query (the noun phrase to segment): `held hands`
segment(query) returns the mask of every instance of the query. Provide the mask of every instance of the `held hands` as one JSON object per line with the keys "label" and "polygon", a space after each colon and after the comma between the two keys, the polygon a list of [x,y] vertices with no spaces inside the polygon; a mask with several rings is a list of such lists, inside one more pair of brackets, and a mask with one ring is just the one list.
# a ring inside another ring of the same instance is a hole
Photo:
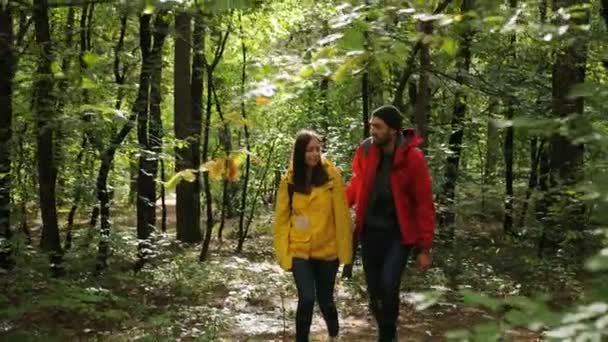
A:
{"label": "held hands", "polygon": [[432,263],[432,259],[429,252],[427,251],[423,251],[425,252],[421,252],[417,255],[416,268],[419,272],[423,272],[427,271],[430,267]]}

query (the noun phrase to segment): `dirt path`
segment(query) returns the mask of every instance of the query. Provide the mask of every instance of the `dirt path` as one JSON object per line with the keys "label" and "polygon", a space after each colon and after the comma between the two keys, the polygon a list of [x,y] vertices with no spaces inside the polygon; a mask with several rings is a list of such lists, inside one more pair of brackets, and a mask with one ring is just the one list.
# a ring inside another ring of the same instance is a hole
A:
{"label": "dirt path", "polygon": [[[282,271],[272,260],[271,242],[261,237],[256,243],[255,254],[243,258],[228,256],[213,261],[217,266],[218,277],[231,275],[216,292],[217,296],[212,305],[230,318],[220,330],[219,341],[292,341],[294,332],[294,319],[297,302],[295,287],[290,273]],[[448,331],[470,327],[493,316],[479,309],[462,305],[452,292],[440,284],[426,288],[415,288],[415,292],[438,291],[443,293],[442,297],[433,305],[423,310],[417,310],[426,300],[417,293],[402,291],[400,301],[400,313],[398,333],[401,341],[443,341]],[[375,341],[376,331],[374,322],[369,320],[365,294],[365,284],[362,278],[360,265],[356,265],[353,281],[338,280],[336,287],[336,300],[340,316],[341,336],[343,341]],[[311,331],[312,341],[326,341],[326,329],[319,310],[316,305]],[[526,331],[514,331],[510,336],[512,340],[523,341],[537,341],[536,335]],[[408,279],[403,281],[407,285]]]}

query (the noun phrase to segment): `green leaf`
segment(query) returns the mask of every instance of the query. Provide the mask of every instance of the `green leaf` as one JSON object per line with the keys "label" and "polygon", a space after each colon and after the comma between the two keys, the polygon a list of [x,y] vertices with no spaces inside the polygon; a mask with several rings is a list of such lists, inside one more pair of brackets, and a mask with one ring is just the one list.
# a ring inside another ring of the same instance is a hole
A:
{"label": "green leaf", "polygon": [[458,46],[457,47],[457,42],[453,39],[449,37],[444,37],[443,42],[441,46],[441,49],[447,53],[448,55],[453,56],[456,54]]}
{"label": "green leaf", "polygon": [[64,75],[61,66],[56,62],[52,62],[51,66],[51,70],[55,77],[61,77]]}
{"label": "green leaf", "polygon": [[85,63],[89,66],[91,66],[96,64],[99,62],[99,58],[96,54],[88,52],[84,54],[84,55],[82,58]]}
{"label": "green leaf", "polygon": [[300,71],[299,76],[302,78],[307,78],[311,77],[314,73],[314,70],[312,66],[308,65],[307,65]]}
{"label": "green leaf", "polygon": [[475,341],[496,341],[500,339],[500,332],[498,324],[495,322],[488,322],[477,325],[473,328],[474,336]]}
{"label": "green leaf", "polygon": [[81,88],[89,90],[94,89],[97,87],[96,83],[92,80],[86,77],[83,77],[81,81]]}
{"label": "green leaf", "polygon": [[195,174],[196,170],[190,169],[185,169],[175,174],[170,180],[165,183],[165,188],[169,191],[173,191],[182,180],[184,180],[190,182],[194,181],[196,179],[196,175]]}
{"label": "green leaf", "polygon": [[470,339],[471,335],[469,331],[462,329],[458,329],[460,330],[453,330],[446,333],[446,337],[448,340],[465,341]]}
{"label": "green leaf", "polygon": [[498,309],[501,305],[501,302],[497,300],[480,293],[465,289],[462,289],[460,292],[463,297],[463,301],[467,304],[478,305],[488,308],[494,311]]}

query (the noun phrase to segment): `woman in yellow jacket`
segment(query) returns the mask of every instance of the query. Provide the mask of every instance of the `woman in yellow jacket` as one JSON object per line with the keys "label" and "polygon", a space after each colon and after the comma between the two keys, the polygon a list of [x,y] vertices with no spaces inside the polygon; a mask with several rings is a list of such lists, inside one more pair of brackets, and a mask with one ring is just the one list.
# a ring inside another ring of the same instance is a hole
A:
{"label": "woman in yellow jacket", "polygon": [[333,294],[336,276],[339,264],[350,264],[352,257],[352,235],[350,214],[346,200],[343,180],[338,169],[330,162],[321,158],[321,140],[317,134],[311,131],[305,130],[299,132],[296,137],[292,156],[293,160],[287,174],[282,180],[277,195],[273,233],[275,252],[280,265],[286,271],[292,270],[298,293],[298,303],[296,315],[296,341],[308,341],[314,306],[316,298],[327,326],[330,339],[336,339],[339,331],[338,316]]}

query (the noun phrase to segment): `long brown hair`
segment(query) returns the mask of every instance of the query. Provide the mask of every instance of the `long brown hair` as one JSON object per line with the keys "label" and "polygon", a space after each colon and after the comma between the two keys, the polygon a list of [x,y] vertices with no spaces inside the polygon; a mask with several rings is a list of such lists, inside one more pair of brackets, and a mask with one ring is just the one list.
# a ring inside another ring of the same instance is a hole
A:
{"label": "long brown hair", "polygon": [[322,138],[315,132],[311,130],[301,130],[296,135],[292,156],[293,168],[293,177],[294,191],[297,192],[308,193],[313,186],[320,186],[326,183],[329,179],[328,173],[323,164],[322,160],[312,169],[312,173],[310,183],[308,183],[306,174],[307,168],[305,159],[306,149],[309,143],[313,138],[321,142]]}

